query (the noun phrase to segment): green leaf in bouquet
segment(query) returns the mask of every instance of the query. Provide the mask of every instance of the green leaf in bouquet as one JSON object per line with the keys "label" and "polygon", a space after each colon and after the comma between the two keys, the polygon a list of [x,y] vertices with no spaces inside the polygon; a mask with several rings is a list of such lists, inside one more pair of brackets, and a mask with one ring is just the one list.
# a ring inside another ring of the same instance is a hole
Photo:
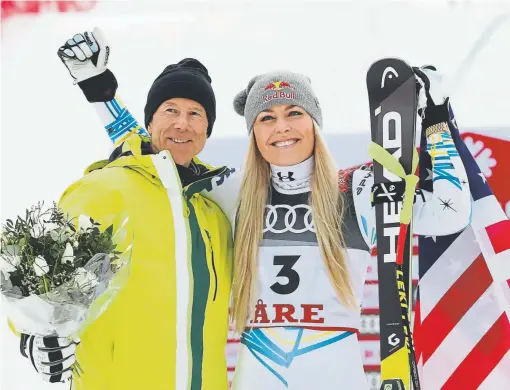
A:
{"label": "green leaf in bouquet", "polygon": [[[71,280],[74,272],[77,268],[85,266],[93,256],[101,253],[109,255],[108,260],[112,271],[118,269],[122,263],[121,258],[124,254],[116,250],[114,239],[118,239],[119,231],[125,233],[122,228],[115,232],[113,223],[103,231],[101,224],[91,219],[92,227],[82,230],[76,229],[72,219],[55,205],[48,211],[44,211],[40,203],[25,212],[25,218],[19,215],[15,221],[8,220],[6,229],[1,234],[2,249],[5,245],[20,245],[22,261],[16,271],[11,273],[11,281],[14,287],[18,287],[23,296],[47,292]],[[74,257],[72,263],[62,263],[62,257],[66,246],[72,245]],[[45,263],[37,268],[37,262],[40,258],[45,259]]]}
{"label": "green leaf in bouquet", "polygon": [[48,279],[44,274],[41,279],[41,285],[40,290],[41,294],[44,294],[49,292],[50,290],[50,284]]}
{"label": "green leaf in bouquet", "polygon": [[109,237],[111,237],[113,233],[113,225],[110,225],[105,231],[105,233],[107,233]]}
{"label": "green leaf in bouquet", "polygon": [[58,256],[58,255],[61,250],[61,248],[59,244],[55,242],[53,242],[50,247],[49,249],[52,256]]}

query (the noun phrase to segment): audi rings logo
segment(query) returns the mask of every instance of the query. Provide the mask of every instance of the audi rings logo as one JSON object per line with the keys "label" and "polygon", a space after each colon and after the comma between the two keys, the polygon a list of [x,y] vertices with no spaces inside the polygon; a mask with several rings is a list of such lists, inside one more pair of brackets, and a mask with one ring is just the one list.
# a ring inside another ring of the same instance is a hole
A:
{"label": "audi rings logo", "polygon": [[[303,204],[292,206],[282,204],[280,205],[266,205],[267,210],[263,232],[282,233],[290,232],[293,233],[303,233],[309,231],[316,233],[312,218],[312,210],[309,205]],[[303,223],[304,227],[300,229],[296,229],[295,227],[298,217],[297,209],[302,209],[306,211],[303,217]],[[278,209],[286,210],[284,217],[283,215],[284,227],[277,230],[275,227],[278,221]]]}

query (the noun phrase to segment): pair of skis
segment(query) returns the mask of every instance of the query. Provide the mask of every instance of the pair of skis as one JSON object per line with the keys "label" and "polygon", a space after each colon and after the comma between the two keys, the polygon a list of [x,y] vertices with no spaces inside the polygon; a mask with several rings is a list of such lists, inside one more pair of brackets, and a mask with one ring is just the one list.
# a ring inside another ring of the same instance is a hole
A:
{"label": "pair of skis", "polygon": [[410,320],[412,301],[411,291],[412,235],[411,220],[415,189],[418,179],[415,175],[418,161],[415,145],[415,131],[418,99],[417,94],[416,80],[412,67],[403,61],[395,58],[386,58],[373,63],[367,74],[367,86],[369,99],[372,141],[369,151],[374,161],[374,187],[372,191],[372,200],[375,205],[377,244],[377,256],[379,288],[381,370],[381,390],[421,390],[411,331]]}

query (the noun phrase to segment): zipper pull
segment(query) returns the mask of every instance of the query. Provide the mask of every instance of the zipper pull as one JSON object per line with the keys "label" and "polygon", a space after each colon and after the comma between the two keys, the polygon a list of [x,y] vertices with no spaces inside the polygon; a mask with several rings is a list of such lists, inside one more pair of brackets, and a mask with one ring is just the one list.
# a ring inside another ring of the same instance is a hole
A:
{"label": "zipper pull", "polygon": [[183,191],[182,195],[183,213],[183,214],[185,218],[189,218],[190,212],[190,210],[188,204],[188,200],[185,193]]}
{"label": "zipper pull", "polygon": [[208,246],[210,251],[212,252],[212,243],[210,234],[208,230],[204,229],[205,232],[208,239]]}
{"label": "zipper pull", "polygon": [[211,237],[209,231],[204,229],[205,232],[207,236],[209,245],[209,249],[211,253],[211,263],[213,272],[214,280],[214,285],[213,302],[217,300],[216,299],[218,291],[218,277],[215,263],[214,252],[212,246],[212,242]]}

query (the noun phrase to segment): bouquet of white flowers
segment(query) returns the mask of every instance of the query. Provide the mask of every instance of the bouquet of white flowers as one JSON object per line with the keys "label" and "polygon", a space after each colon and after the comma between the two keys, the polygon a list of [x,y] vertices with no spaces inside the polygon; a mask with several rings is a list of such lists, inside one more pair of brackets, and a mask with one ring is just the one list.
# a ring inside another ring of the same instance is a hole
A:
{"label": "bouquet of white flowers", "polygon": [[125,220],[117,230],[113,232],[113,225],[103,229],[91,217],[81,215],[78,219],[77,224],[55,205],[44,211],[41,203],[27,211],[24,218],[18,216],[15,222],[7,220],[1,233],[0,262],[0,295],[9,319],[18,332],[44,337],[68,337],[72,339],[78,338],[81,332],[104,312],[128,279],[132,237],[128,242],[127,249],[121,253],[116,249],[119,236],[126,242]]}

